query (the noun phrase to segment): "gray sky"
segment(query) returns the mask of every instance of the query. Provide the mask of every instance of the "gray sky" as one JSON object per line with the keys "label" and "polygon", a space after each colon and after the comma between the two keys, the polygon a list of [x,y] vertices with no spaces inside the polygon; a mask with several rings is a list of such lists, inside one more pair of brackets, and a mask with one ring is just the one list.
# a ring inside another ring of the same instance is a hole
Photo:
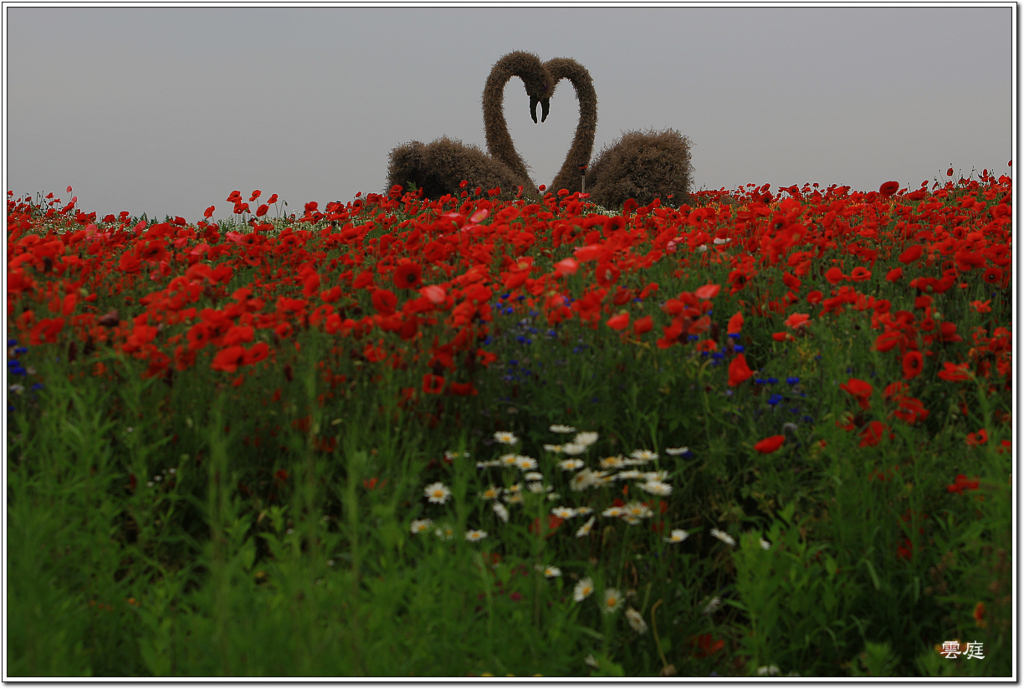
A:
{"label": "gray sky", "polygon": [[[891,179],[912,187],[943,175],[949,165],[966,174],[974,168],[1008,175],[1013,143],[1012,10],[1008,7],[851,7],[468,8],[322,7],[174,8],[6,7],[6,191],[65,193],[71,184],[83,211],[182,216],[193,222],[212,204],[219,219],[231,214],[230,191],[277,193],[298,213],[306,201],[351,200],[357,192],[383,192],[389,151],[401,143],[447,136],[484,147],[480,93],[494,61],[514,49],[577,60],[590,70],[600,102],[594,156],[627,130],[675,128],[692,139],[695,189],[770,183],[774,187],[816,182],[870,190]],[[521,83],[514,78],[506,90],[505,111],[514,140],[538,184],[550,184],[569,146],[579,110],[570,84],[563,82],[553,98],[547,123],[533,125]]]}

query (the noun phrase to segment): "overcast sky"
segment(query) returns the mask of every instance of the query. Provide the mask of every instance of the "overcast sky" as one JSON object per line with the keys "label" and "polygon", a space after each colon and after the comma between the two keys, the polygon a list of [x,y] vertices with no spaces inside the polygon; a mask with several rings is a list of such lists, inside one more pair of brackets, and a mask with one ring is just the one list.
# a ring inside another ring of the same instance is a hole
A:
{"label": "overcast sky", "polygon": [[[19,194],[52,191],[64,198],[71,184],[83,211],[182,216],[193,222],[212,204],[219,219],[231,214],[230,191],[277,193],[298,213],[306,201],[351,200],[357,192],[383,192],[390,149],[412,140],[427,142],[444,135],[484,147],[481,90],[494,61],[514,49],[535,52],[542,60],[571,56],[590,70],[599,99],[595,155],[627,130],[675,128],[692,140],[695,189],[760,185],[845,184],[866,192],[891,179],[912,187],[944,175],[947,167],[1009,174],[1014,129],[1011,7],[851,7],[468,8],[322,7],[174,8],[7,7],[6,11],[6,189]],[[515,78],[506,89],[505,110],[511,133],[537,184],[550,184],[566,153],[579,115],[573,89],[564,82],[553,98],[547,123],[533,124],[521,82]]]}

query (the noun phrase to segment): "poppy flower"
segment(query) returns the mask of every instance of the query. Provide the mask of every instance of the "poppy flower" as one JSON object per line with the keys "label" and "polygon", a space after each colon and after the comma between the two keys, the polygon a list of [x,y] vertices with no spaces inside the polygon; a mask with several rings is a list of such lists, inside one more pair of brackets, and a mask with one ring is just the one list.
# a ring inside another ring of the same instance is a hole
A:
{"label": "poppy flower", "polygon": [[804,327],[809,322],[810,318],[809,314],[795,313],[789,316],[784,322],[786,326],[795,330]]}
{"label": "poppy flower", "polygon": [[851,279],[856,282],[863,282],[868,280],[872,277],[872,272],[863,266],[858,266],[851,271],[850,278]]}
{"label": "poppy flower", "polygon": [[609,327],[615,330],[620,331],[626,328],[629,323],[629,314],[624,312],[617,315],[609,319],[606,323]]}
{"label": "poppy flower", "polygon": [[753,372],[749,367],[745,358],[745,354],[741,353],[733,359],[729,366],[728,373],[729,378],[728,385],[734,387],[753,376]]}
{"label": "poppy flower", "polygon": [[634,322],[633,331],[634,335],[638,337],[643,334],[653,329],[653,320],[651,316],[645,316]]}
{"label": "poppy flower", "polygon": [[409,261],[400,263],[395,269],[393,275],[393,280],[397,288],[414,289],[419,287],[421,282],[422,268],[418,263]]}
{"label": "poppy flower", "polygon": [[741,332],[744,322],[744,318],[741,312],[737,312],[729,320],[727,328],[727,334],[738,334]]}
{"label": "poppy flower", "polygon": [[881,185],[878,192],[882,197],[888,198],[894,195],[899,190],[900,186],[898,182],[894,181],[888,181]]}
{"label": "poppy flower", "polygon": [[774,435],[757,442],[754,446],[755,450],[763,454],[769,454],[775,452],[785,442],[785,435]]}
{"label": "poppy flower", "polygon": [[709,300],[717,296],[720,291],[720,285],[716,284],[709,284],[698,288],[694,293],[699,299],[705,300]]}
{"label": "poppy flower", "polygon": [[441,376],[429,374],[424,374],[423,379],[422,388],[425,393],[430,394],[442,394],[444,387],[445,379]]}
{"label": "poppy flower", "polygon": [[[858,446],[862,447],[877,446],[882,439],[885,432],[888,428],[886,425],[878,421],[872,421],[864,427],[860,434],[861,440]],[[889,437],[892,437],[892,432]]]}
{"label": "poppy flower", "polygon": [[865,381],[851,377],[848,382],[840,385],[840,388],[844,390],[853,396],[861,407],[866,410],[870,408],[870,397],[873,391],[873,387]]}
{"label": "poppy flower", "polygon": [[909,380],[920,374],[923,368],[923,356],[921,352],[917,351],[908,351],[904,356],[902,363],[903,373],[904,379]]}
{"label": "poppy flower", "polygon": [[371,300],[375,309],[382,315],[390,315],[395,313],[395,308],[397,305],[397,298],[394,293],[386,289],[378,289],[373,292]]}
{"label": "poppy flower", "polygon": [[562,277],[574,274],[578,268],[578,262],[570,257],[562,260],[555,264],[555,269],[558,276]]}
{"label": "poppy flower", "polygon": [[938,378],[952,382],[962,382],[970,379],[972,375],[967,372],[970,363],[956,364],[952,362],[943,362],[943,370],[938,373]]}

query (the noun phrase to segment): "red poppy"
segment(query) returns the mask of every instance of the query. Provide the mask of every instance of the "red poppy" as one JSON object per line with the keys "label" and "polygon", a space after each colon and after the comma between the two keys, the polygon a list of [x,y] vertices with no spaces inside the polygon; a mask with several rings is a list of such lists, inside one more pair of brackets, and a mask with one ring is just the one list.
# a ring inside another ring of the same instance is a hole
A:
{"label": "red poppy", "polygon": [[993,266],[986,269],[983,276],[984,281],[989,284],[997,284],[1002,282],[1003,278],[1003,271],[998,267]]}
{"label": "red poppy", "polygon": [[919,259],[923,254],[923,246],[919,244],[916,244],[909,247],[902,252],[898,258],[899,261],[905,264],[909,264]]}
{"label": "red poppy", "polygon": [[240,365],[245,363],[246,350],[242,347],[238,345],[233,345],[224,348],[215,355],[211,365],[211,369],[232,373],[236,371]]}
{"label": "red poppy", "polygon": [[923,356],[921,352],[917,351],[908,351],[904,356],[902,361],[903,375],[904,379],[909,380],[920,374],[923,368]]}
{"label": "red poppy", "polygon": [[850,279],[856,282],[863,282],[868,280],[872,277],[872,272],[863,266],[857,266],[851,272]]}
{"label": "red poppy", "polygon": [[382,315],[390,315],[395,313],[395,309],[397,305],[397,298],[395,294],[389,290],[385,289],[376,289],[372,295],[371,300],[375,309]]}
{"label": "red poppy", "polygon": [[606,321],[606,325],[615,330],[620,331],[626,328],[629,323],[629,314],[624,312],[613,317]]}
{"label": "red poppy", "polygon": [[760,441],[754,445],[754,449],[759,452],[765,454],[773,453],[774,452],[781,447],[785,440],[785,435],[774,435]]}
{"label": "red poppy", "polygon": [[870,408],[870,397],[873,391],[873,387],[865,381],[851,377],[846,384],[840,384],[840,388],[844,390],[853,396],[861,407],[866,410]]}
{"label": "red poppy", "polygon": [[651,316],[645,316],[634,322],[633,331],[635,336],[639,337],[639,336],[648,332],[653,329],[653,320]]}
{"label": "red poppy", "polygon": [[699,299],[706,300],[710,300],[719,294],[720,290],[720,285],[716,284],[707,284],[696,289],[694,293]]}
{"label": "red poppy", "polygon": [[744,322],[744,318],[741,312],[737,312],[729,320],[727,328],[727,334],[738,334],[741,332]]}
{"label": "red poppy", "polygon": [[394,283],[398,288],[415,289],[419,287],[421,283],[422,268],[419,264],[409,261],[404,261],[397,266],[394,271],[393,276]]}
{"label": "red poppy", "polygon": [[528,528],[530,533],[541,535],[546,539],[550,538],[565,520],[555,515],[548,515],[547,524],[543,528],[539,517],[535,518]]}
{"label": "red poppy", "polygon": [[[860,433],[861,440],[859,444],[860,447],[877,446],[882,439],[885,432],[888,428],[886,425],[878,421],[871,421]],[[890,434],[890,438],[894,434]]]}
{"label": "red poppy", "polygon": [[898,182],[894,181],[888,181],[881,185],[878,192],[882,197],[888,198],[894,195],[899,190],[900,186]]}
{"label": "red poppy", "polygon": [[970,379],[972,375],[967,372],[969,366],[968,362],[957,364],[950,362],[943,362],[943,370],[938,373],[938,378],[952,382],[962,382]]}
{"label": "red poppy", "polygon": [[425,393],[430,394],[442,394],[444,387],[445,379],[441,376],[426,374],[423,377],[422,388]]}
{"label": "red poppy", "polygon": [[975,480],[971,480],[962,474],[958,474],[955,480],[955,484],[947,485],[947,491],[961,494],[965,490],[977,490],[980,486],[980,480],[975,476]]}
{"label": "red poppy", "polygon": [[729,375],[728,385],[734,387],[753,376],[753,372],[749,367],[745,358],[745,354],[741,353],[733,359],[728,368],[728,377]]}
{"label": "red poppy", "polygon": [[786,326],[795,330],[804,327],[809,322],[810,318],[809,314],[795,313],[789,316],[784,322]]}

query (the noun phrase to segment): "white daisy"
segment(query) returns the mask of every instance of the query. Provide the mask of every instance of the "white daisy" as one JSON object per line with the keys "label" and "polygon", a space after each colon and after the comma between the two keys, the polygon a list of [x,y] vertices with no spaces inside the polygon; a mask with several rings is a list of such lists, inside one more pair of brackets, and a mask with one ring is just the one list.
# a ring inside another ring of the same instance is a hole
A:
{"label": "white daisy", "polygon": [[670,537],[664,538],[665,541],[671,543],[678,543],[683,541],[690,535],[687,531],[680,529],[674,529],[671,533]]}
{"label": "white daisy", "polygon": [[602,511],[601,516],[606,517],[617,518],[623,516],[625,510],[621,507],[612,506]]}
{"label": "white daisy", "polygon": [[592,507],[586,506],[582,506],[576,509],[579,516],[585,516],[590,514],[594,511]]}
{"label": "white daisy", "polygon": [[431,503],[440,504],[444,504],[449,498],[451,494],[450,490],[442,483],[436,482],[425,487],[424,493]]}
{"label": "white daisy", "polygon": [[509,519],[509,513],[506,507],[499,502],[496,501],[492,503],[492,507],[494,511],[503,522],[507,523]]}
{"label": "white daisy", "polygon": [[529,472],[524,475],[524,479],[528,481],[539,481],[543,479],[543,475],[538,472]]}
{"label": "white daisy", "polygon": [[585,464],[583,460],[574,459],[572,460],[565,460],[558,462],[558,467],[564,471],[569,471],[578,469],[583,467]]}
{"label": "white daisy", "polygon": [[521,470],[526,471],[534,469],[537,467],[537,461],[531,457],[519,455],[515,457],[515,465]]}
{"label": "white daisy", "polygon": [[706,605],[702,612],[704,615],[709,615],[716,611],[721,605],[721,598],[716,596]]}
{"label": "white daisy", "polygon": [[623,604],[623,595],[616,589],[610,588],[605,590],[601,602],[601,606],[602,612],[607,614],[615,612]]}
{"label": "white daisy", "polygon": [[[458,453],[450,451],[445,451],[445,458],[450,462],[459,456]],[[467,458],[470,456],[469,452],[463,452],[462,455],[463,457]]]}
{"label": "white daisy", "polygon": [[521,492],[507,492],[503,498],[507,504],[511,505],[514,504],[519,504],[523,503],[523,497]]}
{"label": "white daisy", "polygon": [[492,485],[487,489],[480,493],[480,497],[485,500],[497,500],[500,496],[503,490]]}
{"label": "white daisy", "polygon": [[576,602],[580,602],[591,595],[594,591],[593,583],[591,577],[585,577],[578,582],[575,587],[573,597]]}
{"label": "white daisy", "polygon": [[631,607],[628,607],[625,614],[628,622],[633,629],[639,634],[645,634],[648,628],[641,614]]}
{"label": "white daisy", "polygon": [[578,492],[584,490],[592,485],[596,484],[596,478],[593,472],[589,469],[584,469],[573,476],[570,482],[570,488],[574,491]]}
{"label": "white daisy", "polygon": [[669,484],[658,481],[649,481],[640,485],[641,489],[651,494],[659,496],[666,496],[672,493],[672,488]]}
{"label": "white daisy", "polygon": [[538,494],[545,492],[547,489],[554,488],[552,487],[545,488],[542,482],[531,482],[527,484],[528,490],[533,493]]}
{"label": "white daisy", "polygon": [[730,536],[726,533],[719,530],[712,528],[710,532],[712,536],[727,544],[731,546],[735,546],[735,540]]}
{"label": "white daisy", "polygon": [[482,461],[476,462],[476,468],[488,468],[500,466],[500,462],[497,460],[488,460],[486,461]]}
{"label": "white daisy", "polygon": [[553,508],[551,511],[552,514],[563,519],[568,519],[576,516],[578,513],[576,509],[569,507],[563,507],[565,506]]}
{"label": "white daisy", "polygon": [[657,453],[646,450],[636,450],[629,455],[634,459],[643,462],[656,460],[660,457]]}
{"label": "white daisy", "polygon": [[446,526],[442,527],[438,527],[435,531],[435,535],[439,538],[443,540],[451,540],[454,535],[454,529],[450,526]]}
{"label": "white daisy", "polygon": [[600,460],[599,464],[602,469],[611,469],[620,468],[625,465],[622,456],[611,456]]}
{"label": "white daisy", "polygon": [[480,530],[468,530],[465,535],[466,540],[472,542],[476,542],[481,540],[487,537],[487,532]]}
{"label": "white daisy", "polygon": [[685,454],[689,451],[688,447],[681,447],[677,448],[666,448],[665,453],[671,456],[677,456]]}
{"label": "white daisy", "polygon": [[763,538],[760,538],[759,541],[760,545],[764,550],[768,550],[771,548],[771,544]]}
{"label": "white daisy", "polygon": [[551,425],[548,429],[552,432],[563,434],[573,433],[577,430],[573,427],[564,425]]}
{"label": "white daisy", "polygon": [[652,516],[652,512],[649,507],[638,501],[634,501],[627,504],[623,507],[625,516],[631,517],[635,519],[649,518]]}
{"label": "white daisy", "polygon": [[589,446],[597,442],[599,438],[599,434],[595,432],[581,432],[576,435],[573,440],[573,444],[577,444],[587,446]]}
{"label": "white daisy", "polygon": [[584,453],[589,448],[586,445],[574,443],[569,443],[562,446],[562,453],[569,455],[578,455]]}
{"label": "white daisy", "polygon": [[498,459],[499,464],[506,467],[512,467],[517,465],[518,456],[514,453],[510,453],[500,456]]}
{"label": "white daisy", "polygon": [[638,470],[633,469],[631,470],[621,471],[614,475],[613,480],[627,480],[643,478],[644,474]]}
{"label": "white daisy", "polygon": [[561,445],[544,444],[543,449],[548,452],[559,454],[563,452],[563,446]]}
{"label": "white daisy", "polygon": [[424,519],[420,520],[414,520],[411,524],[411,533],[417,535],[427,530],[434,523],[429,519]]}
{"label": "white daisy", "polygon": [[650,472],[643,472],[642,475],[645,481],[663,481],[667,480],[669,476],[669,472],[665,470]]}
{"label": "white daisy", "polygon": [[509,445],[514,445],[518,443],[518,439],[512,432],[494,432],[494,440],[500,444]]}
{"label": "white daisy", "polygon": [[545,566],[540,565],[536,565],[535,568],[543,573],[546,578],[551,578],[560,577],[562,574],[561,570],[557,567],[549,565]]}
{"label": "white daisy", "polygon": [[578,529],[576,533],[576,537],[583,537],[588,535],[595,521],[596,517],[593,516],[582,526]]}

